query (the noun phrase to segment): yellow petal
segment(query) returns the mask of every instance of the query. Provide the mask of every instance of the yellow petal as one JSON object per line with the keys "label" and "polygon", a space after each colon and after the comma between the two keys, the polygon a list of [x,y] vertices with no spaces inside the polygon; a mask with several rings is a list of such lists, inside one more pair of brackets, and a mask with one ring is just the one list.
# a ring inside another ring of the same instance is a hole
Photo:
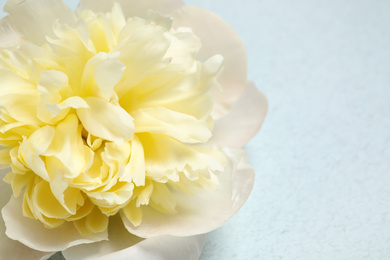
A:
{"label": "yellow petal", "polygon": [[12,149],[4,149],[0,148],[0,169],[4,168],[9,167],[9,163],[10,165],[12,161],[11,162],[10,151]]}
{"label": "yellow petal", "polygon": [[126,66],[117,60],[119,53],[112,53],[108,54],[106,53],[100,52],[88,61],[84,69],[82,77],[82,88],[84,92],[84,95],[99,95],[106,100],[110,100],[114,92],[114,87],[120,80],[122,76]]}
{"label": "yellow petal", "polygon": [[94,77],[97,85],[102,93],[102,95],[108,99],[113,95],[114,90],[114,86],[119,82],[122,77],[123,73],[125,69],[125,65],[120,62],[116,59],[111,57],[107,57],[104,61],[97,66],[94,73]]}
{"label": "yellow petal", "polygon": [[106,230],[108,226],[108,221],[109,223],[108,217],[102,213],[101,212],[96,206],[92,211],[86,218],[86,225],[87,227],[91,232],[96,233],[101,232]]}
{"label": "yellow petal", "polygon": [[140,207],[136,206],[136,204],[134,200],[121,210],[121,215],[125,217],[136,227],[140,225],[142,221],[142,211]]}
{"label": "yellow petal", "polygon": [[49,104],[55,104],[60,102],[62,98],[60,91],[62,88],[68,85],[68,79],[67,75],[60,71],[52,70],[48,71],[41,71],[41,78],[39,84],[37,88],[41,93],[40,98],[41,100],[38,107],[38,112],[37,114],[38,118],[44,122],[50,122],[54,117],[58,115],[60,111],[55,111],[51,110],[46,106]]}
{"label": "yellow petal", "polygon": [[69,108],[76,108],[74,109],[81,108],[89,108],[88,104],[81,98],[77,96],[73,96],[75,97],[70,97],[66,99],[62,102],[58,104],[46,104],[46,108],[50,113],[52,117],[50,123],[54,124],[63,119],[67,115],[70,110]]}
{"label": "yellow petal", "polygon": [[136,127],[136,133],[143,132],[147,132],[167,135],[172,137],[179,141],[186,143],[205,143],[210,138],[212,134],[207,122],[198,119],[192,116],[176,112],[163,107],[154,107],[150,108],[146,108],[136,110],[131,113],[134,118],[134,123]]}
{"label": "yellow petal", "polygon": [[145,205],[149,204],[150,198],[152,194],[153,190],[153,183],[154,182],[147,180],[144,187],[140,187],[137,189],[143,189],[137,194],[136,205],[138,207],[140,207],[140,205]]}
{"label": "yellow petal", "polygon": [[41,213],[47,217],[60,219],[65,219],[71,215],[58,201],[54,196],[51,190],[50,186],[48,182],[42,180],[37,184],[35,185],[32,199],[34,204]]}
{"label": "yellow petal", "polygon": [[101,191],[87,192],[87,194],[90,198],[93,203],[103,208],[110,208],[115,207],[118,205],[123,205],[128,202],[128,201],[131,197],[133,193],[134,185],[133,183],[122,182],[118,182],[114,187],[107,191]]}
{"label": "yellow petal", "polygon": [[107,163],[115,161],[116,164],[124,166],[127,162],[129,158],[131,150],[130,142],[126,142],[121,145],[117,145],[116,143],[108,142],[105,145],[103,154],[102,155],[103,160]]}
{"label": "yellow petal", "polygon": [[166,184],[158,183],[159,182],[154,182],[153,186],[154,186],[153,192],[151,197],[150,200],[150,205],[161,212],[168,213],[172,214],[177,212],[176,209],[176,199],[168,188]]}
{"label": "yellow petal", "polygon": [[87,198],[84,202],[84,205],[77,209],[77,213],[67,218],[67,221],[72,221],[81,219],[85,217],[89,214],[90,214],[93,209],[94,209],[95,205],[88,199]]}
{"label": "yellow petal", "polygon": [[139,137],[143,145],[145,153],[145,162],[147,175],[156,181],[163,182],[169,179],[173,181],[178,181],[180,172],[183,172],[186,166],[195,171],[204,169],[211,170],[223,170],[223,166],[221,162],[224,159],[218,149],[212,147],[184,144],[170,137],[156,134],[138,134]]}
{"label": "yellow petal", "polygon": [[127,164],[125,168],[124,175],[119,179],[122,181],[133,182],[137,186],[143,186],[145,183],[145,165],[144,152],[142,144],[137,136],[135,136],[135,137],[131,142],[131,156],[128,164]]}
{"label": "yellow petal", "polygon": [[19,150],[19,156],[26,166],[28,166],[34,173],[38,175],[45,180],[49,182],[49,176],[44,163],[43,158],[42,160],[41,155],[45,154],[47,150],[53,139],[55,132],[54,127],[46,126],[39,129],[32,134],[29,138],[24,140],[21,144]]}
{"label": "yellow petal", "polygon": [[23,174],[25,175],[17,174],[12,173],[14,172],[10,172],[4,177],[4,181],[11,183],[14,196],[17,197],[18,197],[23,189],[24,188],[30,183],[34,180],[34,175],[30,173],[31,174]]}
{"label": "yellow petal", "polygon": [[86,166],[89,162],[93,153],[88,147],[84,145],[81,135],[81,127],[77,118],[75,114],[70,114],[57,126],[55,131],[55,135],[52,142],[50,146],[45,154],[47,156],[55,156],[68,170],[68,174],[66,174],[66,177],[71,178],[77,177]]}
{"label": "yellow petal", "polygon": [[123,109],[120,106],[112,104],[105,100],[94,97],[87,97],[85,100],[89,106],[89,109],[83,108],[77,109],[77,114],[85,129],[93,135],[107,140],[116,142],[117,144],[121,144],[126,141],[130,140],[133,136],[134,130],[133,118]]}

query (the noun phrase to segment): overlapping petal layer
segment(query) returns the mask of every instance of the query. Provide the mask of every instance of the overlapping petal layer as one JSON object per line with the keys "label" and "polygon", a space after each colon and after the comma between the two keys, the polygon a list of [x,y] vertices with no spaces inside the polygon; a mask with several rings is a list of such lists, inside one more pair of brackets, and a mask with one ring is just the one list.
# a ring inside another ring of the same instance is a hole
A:
{"label": "overlapping petal layer", "polygon": [[[7,38],[0,45],[0,123],[0,166],[10,165],[11,169],[4,180],[12,185],[13,196],[2,212],[8,236],[36,250],[50,252],[76,247],[64,253],[75,259],[90,257],[120,257],[130,254],[136,257],[160,257],[166,259],[179,253],[198,258],[204,241],[203,235],[179,240],[164,235],[191,236],[211,231],[224,223],[239,209],[249,195],[254,179],[254,170],[248,165],[244,151],[220,146],[242,146],[255,134],[264,118],[266,100],[251,87],[231,113],[215,122],[219,118],[227,113],[243,91],[246,80],[246,52],[236,34],[219,17],[197,8],[183,6],[182,1],[120,1],[114,5],[112,1],[82,1],[75,13],[58,0],[21,1],[10,0],[4,9],[11,14],[1,21],[0,34]],[[240,105],[250,100],[244,110],[254,109],[249,125],[241,116],[244,111]],[[182,243],[184,249],[177,252],[161,247],[162,243]],[[89,243],[95,243],[100,252],[91,252]],[[214,32],[203,28],[209,23],[215,25]],[[163,236],[141,241],[141,237]],[[230,134],[224,133],[224,128],[233,128]],[[149,250],[158,250],[161,255],[155,255]],[[31,17],[30,21],[24,20],[24,16]]]}
{"label": "overlapping petal layer", "polygon": [[[1,258],[8,259],[39,259],[42,257],[52,255],[47,253],[34,250],[28,247],[17,241],[11,239],[5,236],[5,232],[6,228],[2,220],[0,226],[0,231],[2,235],[0,237],[0,246]],[[9,186],[5,182],[0,182],[0,206],[3,208],[7,203],[12,193],[12,191]],[[5,174],[7,170],[1,170],[0,173]]]}

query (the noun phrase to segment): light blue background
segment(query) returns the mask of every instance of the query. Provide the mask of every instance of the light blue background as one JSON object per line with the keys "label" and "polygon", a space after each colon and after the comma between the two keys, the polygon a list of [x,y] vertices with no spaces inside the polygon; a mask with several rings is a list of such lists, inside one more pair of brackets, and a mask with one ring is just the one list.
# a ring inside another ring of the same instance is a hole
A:
{"label": "light blue background", "polygon": [[[384,0],[253,0],[239,1],[217,0],[189,0],[185,3],[203,7],[219,14],[235,28],[247,47],[249,63],[249,78],[267,95],[270,105],[269,113],[261,132],[246,146],[250,161],[257,171],[256,182],[251,196],[239,213],[223,226],[209,235],[201,260],[260,259],[304,259],[390,259],[390,63],[390,1]],[[78,1],[66,1],[75,7]]]}
{"label": "light blue background", "polygon": [[250,161],[257,171],[256,182],[251,196],[240,212],[225,225],[210,235],[201,260],[218,259],[328,259],[390,259],[390,45],[390,1],[370,0],[292,0],[262,0],[230,1],[215,0],[211,1],[187,1],[192,4],[200,5],[219,14],[236,29],[247,47],[249,59],[249,76],[269,99],[270,111],[261,132],[246,146]]}

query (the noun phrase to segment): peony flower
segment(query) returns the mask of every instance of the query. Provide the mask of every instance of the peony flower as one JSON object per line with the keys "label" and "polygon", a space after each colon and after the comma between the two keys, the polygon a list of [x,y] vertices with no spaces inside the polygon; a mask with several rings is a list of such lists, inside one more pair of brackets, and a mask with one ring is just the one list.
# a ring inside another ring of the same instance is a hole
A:
{"label": "peony flower", "polygon": [[254,182],[254,171],[247,161],[245,152],[241,149],[257,132],[265,116],[267,105],[265,98],[252,83],[247,83],[245,50],[236,33],[216,15],[195,7],[184,6],[180,0],[140,1],[81,0],[75,12],[59,0],[9,0],[3,9],[9,14],[0,22],[0,162],[5,183],[1,183],[2,231],[0,254],[5,259],[33,259],[46,258],[58,250],[68,259],[198,259],[204,242],[204,234],[220,226],[236,213],[248,197]]}

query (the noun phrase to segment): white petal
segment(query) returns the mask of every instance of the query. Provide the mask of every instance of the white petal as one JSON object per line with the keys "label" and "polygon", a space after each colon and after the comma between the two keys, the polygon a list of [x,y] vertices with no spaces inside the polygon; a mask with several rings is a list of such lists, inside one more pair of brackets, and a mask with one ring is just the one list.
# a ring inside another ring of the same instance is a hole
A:
{"label": "white petal", "polygon": [[0,48],[8,48],[16,46],[21,42],[22,38],[20,34],[15,31],[9,21],[9,17],[5,17],[0,20],[0,40],[1,38],[0,44]]}
{"label": "white petal", "polygon": [[176,195],[177,205],[177,214],[172,215],[159,212],[147,206],[143,207],[143,219],[141,225],[134,227],[126,218],[122,218],[127,229],[134,234],[143,237],[149,237],[162,235],[187,236],[206,233],[217,228],[223,224],[235,214],[244,203],[249,195],[254,183],[254,170],[247,162],[246,154],[243,150],[239,149],[224,148],[223,150],[229,159],[229,165],[224,172],[218,174],[220,184],[212,191],[203,190],[196,193],[192,196],[171,190]]}
{"label": "white petal", "polygon": [[123,260],[134,259],[141,260],[145,259],[162,260],[180,260],[182,259],[197,260],[201,254],[204,243],[205,243],[206,235],[201,235],[190,237],[179,237],[163,236],[151,238],[143,240],[129,233],[120,222],[120,219],[114,219],[119,221],[113,225],[111,224],[112,220],[110,220],[110,238],[108,241],[104,241],[93,244],[81,245],[73,247],[63,251],[63,254],[66,259],[79,260],[104,260],[108,259]]}
{"label": "white petal", "polygon": [[[109,227],[109,240],[101,241],[96,243],[90,244],[84,244],[75,246],[67,249],[62,252],[65,258],[75,260],[81,260],[96,259],[96,257],[108,256],[112,253],[128,248],[141,241],[142,239],[131,234],[125,229],[119,216],[115,216],[110,218]],[[110,259],[116,259],[115,257]]]}
{"label": "white petal", "polygon": [[[9,239],[5,234],[5,226],[2,218],[0,214],[0,253],[1,259],[39,259],[49,253],[34,250],[24,245],[17,241]],[[9,185],[0,180],[0,207],[2,208],[7,202],[11,196],[12,192]],[[1,176],[4,176],[7,171],[3,170],[0,173]]]}
{"label": "white petal", "polygon": [[71,25],[75,24],[76,18],[72,10],[60,0],[26,0],[22,1],[18,0],[8,0],[4,8],[5,12],[9,13],[9,20],[15,30],[22,34],[25,38],[34,43],[40,45],[46,42],[46,36],[54,37],[53,28],[54,21],[58,20],[61,23],[65,23]]}
{"label": "white petal", "polygon": [[206,235],[197,235],[199,236],[183,237],[162,236],[146,239],[135,245],[126,249],[104,256],[93,259],[100,260],[113,259],[117,260],[140,259],[167,260],[197,260],[200,256],[206,239]]}
{"label": "white petal", "polygon": [[116,142],[117,144],[121,144],[125,141],[129,140],[134,135],[134,129],[133,118],[123,109],[119,106],[102,99],[94,97],[87,97],[85,100],[90,108],[83,108],[77,109],[77,114],[85,129],[93,135],[107,140]]}
{"label": "white petal", "polygon": [[53,229],[49,229],[43,226],[41,222],[23,216],[22,209],[22,195],[17,198],[11,197],[11,199],[8,203],[2,210],[2,214],[6,227],[6,235],[10,238],[18,241],[33,249],[46,252],[60,251],[75,245],[87,243],[93,243],[99,241],[105,240],[108,236],[107,232],[98,233],[87,237],[80,235],[72,223],[67,222],[58,228]]}
{"label": "white petal", "polygon": [[252,82],[248,82],[247,86],[243,94],[233,106],[229,113],[215,122],[212,138],[209,140],[209,144],[222,145],[226,145],[236,147],[243,147],[250,139],[256,135],[263,123],[267,113],[268,107],[268,103],[266,98],[256,87]]}
{"label": "white petal", "polygon": [[161,0],[157,1],[153,0],[141,0],[143,1],[135,0],[80,0],[80,3],[76,11],[80,11],[88,9],[92,10],[96,12],[106,12],[111,11],[113,4],[116,2],[120,4],[126,17],[136,16],[143,17],[147,17],[147,13],[149,9],[160,12],[164,14],[168,14],[181,7],[185,5],[182,0]]}
{"label": "white petal", "polygon": [[213,113],[213,116],[217,118],[227,113],[231,106],[240,95],[245,87],[247,75],[247,64],[245,47],[234,29],[215,14],[203,9],[191,6],[186,6],[173,13],[174,20],[173,27],[190,27],[201,40],[202,47],[198,56],[200,60],[204,61],[218,53],[224,57],[224,70],[219,80],[224,90],[213,89],[211,93],[216,103]]}

